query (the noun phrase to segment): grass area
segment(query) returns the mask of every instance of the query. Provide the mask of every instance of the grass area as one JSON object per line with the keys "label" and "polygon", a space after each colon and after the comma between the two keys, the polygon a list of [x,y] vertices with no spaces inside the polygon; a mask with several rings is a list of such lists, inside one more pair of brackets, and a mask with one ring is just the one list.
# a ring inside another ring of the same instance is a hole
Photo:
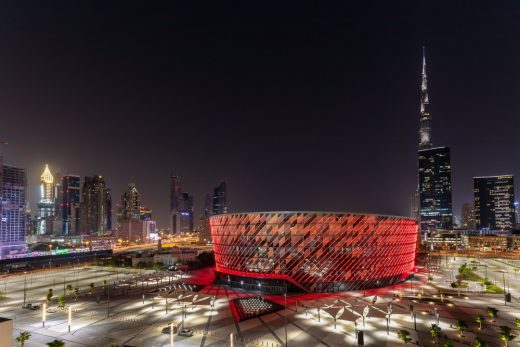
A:
{"label": "grass area", "polygon": [[504,294],[502,293],[504,293],[503,289],[496,286],[487,279],[485,279],[479,276],[468,267],[464,267],[464,271],[462,273],[462,277],[464,280],[476,282],[483,284],[486,286],[486,293]]}

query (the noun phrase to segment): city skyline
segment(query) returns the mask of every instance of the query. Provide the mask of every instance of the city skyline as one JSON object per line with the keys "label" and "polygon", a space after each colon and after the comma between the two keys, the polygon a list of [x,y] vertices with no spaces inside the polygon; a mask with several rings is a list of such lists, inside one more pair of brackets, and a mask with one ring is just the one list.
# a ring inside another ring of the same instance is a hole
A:
{"label": "city skyline", "polygon": [[[516,43],[518,6],[510,6],[509,12],[477,5],[470,9],[456,6],[448,13],[421,4],[405,8],[389,7],[387,17],[374,13],[365,26],[353,13],[367,13],[369,8],[340,6],[334,11],[327,7],[294,9],[280,7],[278,17],[264,7],[253,13],[246,7],[233,8],[238,16],[216,9],[228,25],[218,26],[209,11],[185,5],[186,20],[175,15],[175,6],[165,8],[164,15],[153,12],[137,38],[127,32],[141,15],[137,8],[130,7],[125,18],[118,17],[118,8],[93,9],[85,15],[76,5],[38,18],[39,10],[25,12],[16,24],[20,30],[6,33],[7,54],[2,59],[3,78],[0,82],[0,110],[6,123],[0,136],[10,143],[1,149],[6,163],[27,169],[29,201],[33,216],[37,208],[38,179],[45,162],[65,174],[90,175],[97,173],[105,177],[114,197],[119,197],[129,182],[135,182],[161,227],[168,226],[169,173],[176,172],[195,199],[195,222],[203,212],[203,197],[221,179],[229,183],[229,211],[294,210],[336,210],[408,215],[410,195],[415,189],[416,157],[422,47],[426,45],[433,131],[434,143],[451,146],[453,173],[453,210],[458,215],[462,203],[472,200],[472,177],[485,175],[520,174],[517,139],[520,109],[516,102],[519,53]],[[38,129],[51,122],[56,135],[67,130],[65,118],[71,117],[84,127],[72,137],[49,136]],[[143,134],[138,138],[132,137],[134,151],[128,151],[128,130]],[[38,39],[33,46],[19,40],[25,35]],[[14,23],[6,17],[0,29],[3,33]],[[96,17],[98,29],[85,22]],[[5,8],[4,14],[13,14],[15,8]],[[301,18],[311,19],[310,30]],[[393,155],[381,155],[382,147]],[[349,30],[362,27],[354,36]],[[186,22],[191,17],[197,29]],[[172,24],[171,17],[180,22],[179,26]],[[266,21],[274,25],[267,27],[260,25]],[[52,88],[46,83],[52,75]],[[103,127],[93,127],[101,120]]]}

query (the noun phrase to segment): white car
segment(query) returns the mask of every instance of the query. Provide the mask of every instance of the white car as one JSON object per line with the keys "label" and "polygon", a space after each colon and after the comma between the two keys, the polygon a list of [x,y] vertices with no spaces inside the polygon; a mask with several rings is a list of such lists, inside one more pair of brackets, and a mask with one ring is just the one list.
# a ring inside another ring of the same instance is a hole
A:
{"label": "white car", "polygon": [[190,329],[181,329],[178,334],[180,336],[190,337],[193,336],[193,331]]}

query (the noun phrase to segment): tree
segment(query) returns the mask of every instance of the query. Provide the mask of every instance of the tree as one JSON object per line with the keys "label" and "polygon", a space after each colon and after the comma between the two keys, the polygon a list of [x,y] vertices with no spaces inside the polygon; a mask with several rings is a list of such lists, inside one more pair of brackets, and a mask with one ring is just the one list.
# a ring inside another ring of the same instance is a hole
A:
{"label": "tree", "polygon": [[492,323],[497,316],[498,316],[498,312],[499,312],[496,308],[492,307],[487,307],[487,309],[486,310],[491,319],[491,321]]}
{"label": "tree", "polygon": [[71,294],[73,290],[73,286],[70,284],[69,283],[66,287],[67,293],[70,295]]}
{"label": "tree", "polygon": [[74,290],[75,298],[75,300],[77,300],[79,296],[80,292],[80,290],[77,286]]}
{"label": "tree", "polygon": [[412,340],[410,336],[409,337],[409,332],[405,330],[400,330],[398,333],[398,338],[402,341],[403,341],[405,345]]}
{"label": "tree", "polygon": [[47,295],[46,294],[46,299],[47,303],[51,301],[53,297],[53,289],[49,289]]}
{"label": "tree", "polygon": [[511,328],[510,328],[507,326],[500,326],[499,329],[499,339],[505,342],[505,346],[507,347],[508,340],[509,341],[511,341],[517,337],[511,334]]}
{"label": "tree", "polygon": [[64,341],[55,339],[55,340],[52,341],[48,343],[47,344],[48,347],[63,347],[65,346],[65,342]]}
{"label": "tree", "polygon": [[58,306],[59,306],[63,307],[65,304],[65,300],[64,296],[59,296],[57,300]]}
{"label": "tree", "polygon": [[93,290],[95,286],[94,283],[90,283],[89,286],[90,287],[89,294],[92,295]]}
{"label": "tree", "polygon": [[486,322],[485,321],[485,317],[484,319],[483,315],[479,314],[475,317],[475,322],[479,323],[479,330],[483,329],[482,328],[482,323]]}
{"label": "tree", "polygon": [[486,343],[478,337],[476,337],[474,341],[474,342],[473,346],[476,347],[486,347]]}
{"label": "tree", "polygon": [[457,289],[457,283],[455,282],[453,282],[450,284],[451,288],[455,289],[456,287]]}
{"label": "tree", "polygon": [[520,318],[515,318],[515,326],[518,328],[520,328]]}
{"label": "tree", "polygon": [[462,321],[458,321],[456,326],[456,330],[459,331],[459,337],[462,337],[463,331],[467,330],[467,326],[466,322],[461,320]]}
{"label": "tree", "polygon": [[454,347],[454,342],[452,340],[448,339],[447,339],[444,344],[443,347]]}
{"label": "tree", "polygon": [[435,338],[440,336],[441,332],[441,328],[436,324],[431,324],[430,331],[431,336]]}
{"label": "tree", "polygon": [[24,347],[25,343],[25,341],[29,340],[29,339],[31,336],[30,332],[22,331],[16,339],[17,342],[21,344],[19,345],[22,347]]}

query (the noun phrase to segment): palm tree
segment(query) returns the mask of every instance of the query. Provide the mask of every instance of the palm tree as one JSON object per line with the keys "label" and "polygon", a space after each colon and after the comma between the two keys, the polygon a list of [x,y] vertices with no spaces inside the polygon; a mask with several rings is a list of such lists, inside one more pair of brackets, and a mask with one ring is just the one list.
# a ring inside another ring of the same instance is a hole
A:
{"label": "palm tree", "polygon": [[458,321],[456,326],[456,330],[460,332],[459,337],[462,337],[463,331],[467,329],[467,325],[465,321]]}
{"label": "palm tree", "polygon": [[518,328],[520,328],[520,318],[515,318],[515,326]]}
{"label": "palm tree", "polygon": [[435,338],[440,336],[441,330],[441,328],[436,324],[431,324],[430,331],[431,336]]}
{"label": "palm tree", "polygon": [[476,347],[486,347],[486,343],[478,337],[476,337],[474,341],[474,342],[473,346]]}
{"label": "palm tree", "polygon": [[64,341],[55,339],[55,340],[52,341],[48,343],[47,344],[48,347],[63,347],[65,346],[65,342]]}
{"label": "palm tree", "polygon": [[499,312],[496,308],[492,307],[487,307],[487,309],[486,310],[491,319],[491,321],[492,323],[497,316],[498,316],[498,312]]}
{"label": "palm tree", "polygon": [[409,335],[409,332],[405,330],[400,330],[398,333],[398,338],[402,341],[403,341],[405,345],[412,340]]}
{"label": "palm tree", "polygon": [[475,320],[478,324],[479,322],[479,330],[483,329],[482,328],[482,323],[486,322],[485,321],[484,317],[482,316],[484,315],[478,314],[475,318]]}
{"label": "palm tree", "polygon": [[452,340],[448,339],[447,339],[444,344],[443,347],[454,347],[454,342]]}
{"label": "palm tree", "polygon": [[507,342],[510,341],[511,341],[517,337],[511,334],[511,328],[510,328],[507,326],[500,326],[499,329],[499,338],[503,341],[505,342],[505,347],[507,347]]}
{"label": "palm tree", "polygon": [[29,339],[31,336],[30,332],[22,331],[16,339],[17,342],[21,344],[19,345],[22,347],[24,347],[25,343],[25,341],[29,340]]}
{"label": "palm tree", "polygon": [[94,283],[90,283],[89,286],[90,287],[89,294],[92,295],[93,290],[95,286]]}

